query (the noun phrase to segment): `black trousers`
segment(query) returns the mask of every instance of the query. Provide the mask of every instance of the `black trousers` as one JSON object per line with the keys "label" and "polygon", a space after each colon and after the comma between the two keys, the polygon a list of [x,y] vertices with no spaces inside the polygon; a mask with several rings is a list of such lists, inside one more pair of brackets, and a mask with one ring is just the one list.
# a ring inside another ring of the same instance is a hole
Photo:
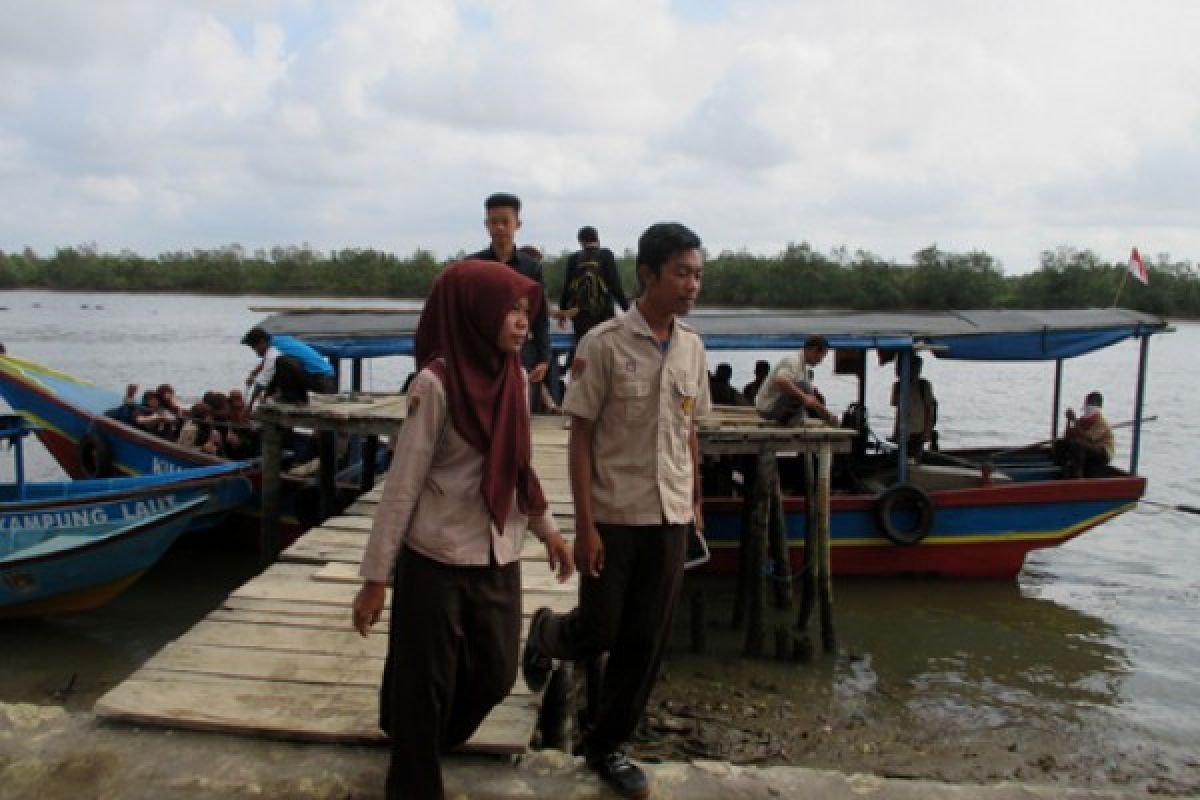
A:
{"label": "black trousers", "polygon": [[465,567],[447,565],[406,549],[396,569],[388,650],[381,693],[380,726],[390,737],[391,757],[387,779],[387,797],[409,800],[439,800],[444,796],[439,756],[467,741],[492,709],[508,695],[516,679],[521,621],[520,569],[518,561],[505,566]]}
{"label": "black trousers", "polygon": [[302,404],[307,402],[309,391],[321,393],[337,393],[336,379],[332,376],[326,376],[307,373],[299,360],[291,356],[278,356],[275,362],[275,372],[266,394],[278,397],[280,402]]}
{"label": "black trousers", "polygon": [[586,735],[584,746],[588,754],[604,754],[614,750],[631,737],[644,710],[658,674],[683,576],[687,525],[623,526],[602,524],[597,526],[605,548],[604,567],[597,579],[581,573],[579,606],[567,614],[549,616],[539,631],[540,639],[534,643],[546,654],[559,659],[582,660],[609,652],[592,728]]}

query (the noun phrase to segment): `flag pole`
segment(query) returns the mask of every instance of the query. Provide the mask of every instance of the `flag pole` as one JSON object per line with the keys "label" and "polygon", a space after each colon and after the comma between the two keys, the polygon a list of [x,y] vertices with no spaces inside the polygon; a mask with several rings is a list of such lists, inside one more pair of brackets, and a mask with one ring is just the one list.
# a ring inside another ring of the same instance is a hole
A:
{"label": "flag pole", "polygon": [[1111,307],[1116,308],[1118,303],[1119,297],[1122,292],[1127,280],[1129,276],[1129,268],[1122,270],[1122,275]]}

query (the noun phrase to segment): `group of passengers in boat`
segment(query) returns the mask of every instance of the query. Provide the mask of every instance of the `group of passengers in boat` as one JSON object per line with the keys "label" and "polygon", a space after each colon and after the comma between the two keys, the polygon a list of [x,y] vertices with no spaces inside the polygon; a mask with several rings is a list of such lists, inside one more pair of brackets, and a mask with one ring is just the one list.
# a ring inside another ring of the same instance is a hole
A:
{"label": "group of passengers in boat", "polygon": [[256,451],[258,439],[256,427],[250,418],[248,406],[241,390],[235,388],[226,393],[215,391],[206,392],[201,400],[186,408],[180,405],[173,387],[167,384],[142,392],[139,399],[137,384],[129,384],[122,404],[107,415],[159,437],[214,455],[235,459],[252,457]]}

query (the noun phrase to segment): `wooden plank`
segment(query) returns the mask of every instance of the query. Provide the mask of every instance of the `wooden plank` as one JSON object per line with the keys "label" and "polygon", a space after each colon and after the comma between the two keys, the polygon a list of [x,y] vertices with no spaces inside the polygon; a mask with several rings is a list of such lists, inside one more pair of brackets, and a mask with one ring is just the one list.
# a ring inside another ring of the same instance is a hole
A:
{"label": "wooden plank", "polygon": [[[212,730],[304,741],[377,743],[386,740],[377,726],[378,702],[376,690],[356,687],[333,687],[291,682],[233,681],[212,682],[207,680],[167,682],[134,678],[114,688],[97,702],[95,710],[101,718],[203,730]],[[533,733],[537,715],[536,705],[526,700],[497,706],[461,751],[481,753],[516,754],[524,752]]]}
{"label": "wooden plank", "polygon": [[[299,625],[286,616],[279,617],[264,624],[249,617],[250,611],[222,618],[210,617],[194,626],[177,644],[215,648],[246,649],[285,654],[315,654],[332,656],[360,654],[363,658],[385,658],[387,647],[388,620],[384,619],[374,627],[367,638],[363,638],[351,626],[349,610],[338,619],[319,626]],[[522,616],[521,643],[527,634],[530,616]],[[519,681],[515,691],[526,692],[524,684]],[[206,670],[184,668],[184,672],[201,672]],[[168,669],[162,665],[157,665],[153,668]]]}
{"label": "wooden plank", "polygon": [[[352,632],[354,639],[346,649],[332,653],[311,649],[298,659],[294,650],[282,650],[192,642],[178,641],[167,645],[146,663],[146,667],[160,671],[257,680],[268,682],[282,681],[324,685],[378,687],[387,651],[387,635],[373,635],[364,639]],[[338,635],[320,631],[301,631],[301,636],[322,644],[313,647],[327,646]],[[519,676],[513,694],[530,695],[528,687]],[[282,629],[272,637],[275,642],[284,642],[293,631]],[[225,638],[234,631],[225,631]]]}
{"label": "wooden plank", "polygon": [[272,681],[289,681],[316,684],[378,686],[387,642],[375,646],[378,650],[370,657],[362,652],[346,655],[305,654],[304,658],[298,658],[292,653],[264,651],[247,648],[232,648],[188,643],[186,639],[168,644],[147,662],[145,666],[160,670]]}
{"label": "wooden plank", "polygon": [[[560,583],[550,572],[548,564],[545,560],[545,550],[534,540],[540,553],[541,559],[531,559],[531,564],[523,565],[522,574],[522,590],[535,590],[549,592],[565,592],[573,594],[577,592],[577,578],[573,577],[565,583]],[[361,582],[356,566],[344,563],[329,563],[317,570],[313,576],[313,580],[325,582],[351,584],[358,586]]]}
{"label": "wooden plank", "polygon": [[[218,609],[212,612],[206,617],[206,621],[285,626],[320,630],[345,631],[351,626],[351,613],[349,609],[334,609],[330,606],[330,611],[324,614],[318,613],[263,611],[236,609]],[[390,618],[386,611],[381,617],[380,625],[386,625]]]}
{"label": "wooden plank", "polygon": [[185,639],[188,644],[239,649],[256,649],[292,653],[309,653],[334,656],[338,655],[383,658],[387,647],[387,625],[376,625],[369,636],[364,638],[351,627],[350,613],[342,615],[342,626],[338,629],[315,629],[284,625],[254,624],[246,621],[205,619],[190,629]]}
{"label": "wooden plank", "polygon": [[[340,605],[348,608],[357,589],[354,585],[315,581],[275,580],[262,576],[236,590],[231,597],[271,600],[292,600],[324,605]],[[565,612],[574,607],[574,597],[557,591],[552,592],[533,590],[525,594],[525,609],[536,608],[543,605],[551,607],[557,612]]]}

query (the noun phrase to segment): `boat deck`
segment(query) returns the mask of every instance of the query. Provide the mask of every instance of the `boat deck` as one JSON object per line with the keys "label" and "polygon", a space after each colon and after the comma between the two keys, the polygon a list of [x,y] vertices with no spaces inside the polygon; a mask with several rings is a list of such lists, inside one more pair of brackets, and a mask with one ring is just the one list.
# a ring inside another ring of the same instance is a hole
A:
{"label": "boat deck", "polygon": [[[218,608],[147,661],[142,668],[98,700],[94,711],[102,718],[177,728],[198,729],[299,740],[337,742],[372,742],[385,740],[378,726],[378,693],[386,651],[389,611],[368,638],[361,638],[351,625],[350,604],[360,582],[357,571],[381,488],[377,488],[354,503],[347,511],[305,534],[281,554],[280,560],[231,594]],[[463,749],[469,752],[508,754],[524,752],[533,735],[542,699],[519,678],[510,696],[496,707]],[[573,512],[566,472],[566,431],[561,418],[544,418],[535,423],[535,463],[550,505],[566,537],[573,535]],[[576,603],[577,577],[559,585],[548,567],[543,547],[529,535],[522,553],[522,593],[525,619],[541,606],[567,611]]]}

